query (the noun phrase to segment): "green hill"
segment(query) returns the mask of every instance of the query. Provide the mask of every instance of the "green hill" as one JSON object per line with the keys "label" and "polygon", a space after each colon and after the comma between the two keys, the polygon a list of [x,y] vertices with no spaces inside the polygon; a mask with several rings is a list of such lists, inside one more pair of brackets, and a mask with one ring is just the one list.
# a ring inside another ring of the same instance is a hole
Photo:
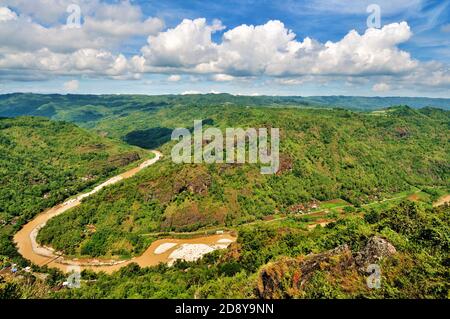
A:
{"label": "green hill", "polygon": [[117,171],[145,156],[146,152],[142,150],[108,138],[104,138],[65,122],[55,122],[44,118],[30,117],[21,117],[13,119],[0,118],[0,220],[1,232],[0,255],[10,256],[15,254],[9,237],[24,223],[36,214],[93,185],[117,173]]}
{"label": "green hill", "polygon": [[[362,218],[354,215],[344,216],[329,225],[309,230],[306,225],[293,218],[273,223],[262,223],[239,227],[238,241],[225,251],[217,251],[196,262],[180,262],[171,267],[163,265],[141,269],[137,264],[132,264],[111,275],[85,272],[83,276],[91,280],[79,289],[66,290],[55,294],[56,298],[248,298],[304,298],[313,299],[360,298],[447,299],[449,290],[448,273],[449,231],[449,206],[431,209],[411,202],[404,202],[389,209],[367,210]],[[366,282],[369,275],[367,268],[369,263],[375,263],[381,267],[379,289],[369,288]]]}
{"label": "green hill", "polygon": [[[417,110],[406,107],[391,108],[381,114],[357,113],[344,110],[249,108],[230,106],[174,106],[155,111],[149,122],[134,115],[100,123],[97,128],[124,134],[134,127],[148,130],[137,130],[141,134],[132,134],[134,144],[145,145],[154,135],[161,139],[161,133],[177,127],[192,127],[194,119],[208,119],[208,123],[223,129],[227,127],[279,127],[281,131],[280,157],[282,170],[276,175],[261,175],[258,165],[197,164],[177,165],[172,163],[169,155],[172,142],[160,147],[167,155],[164,160],[133,178],[89,198],[79,207],[50,221],[40,233],[37,239],[69,254],[99,256],[140,254],[154,238],[142,234],[165,231],[193,231],[203,227],[239,225],[289,212],[314,201],[343,200],[357,207],[418,187],[449,187],[450,157],[448,141],[449,111],[434,112]],[[98,230],[92,235],[67,238],[68,229],[83,229],[90,223]]]}
{"label": "green hill", "polygon": [[[431,202],[450,188],[449,111],[430,107],[420,109],[398,106],[361,112],[303,104],[299,107],[277,102],[277,98],[258,99],[223,96],[70,96],[13,95],[0,97],[0,113],[7,116],[31,114],[69,121],[89,129],[83,129],[63,121],[51,121],[38,117],[0,118],[1,184],[0,195],[1,211],[0,261],[5,256],[24,265],[11,242],[12,234],[37,213],[113,175],[148,152],[117,140],[146,148],[158,148],[166,155],[162,160],[131,178],[111,186],[84,200],[80,206],[50,220],[39,233],[38,240],[72,256],[128,258],[139,254],[163,232],[184,232],[232,229],[238,233],[238,241],[227,250],[214,252],[195,262],[177,262],[172,268],[164,265],[142,269],[132,264],[111,275],[84,271],[82,288],[50,293],[50,288],[58,287],[66,277],[53,269],[45,282],[31,274],[5,282],[0,277],[0,296],[74,298],[439,298],[448,297],[449,206],[431,208]],[[192,128],[193,121],[203,119],[206,127],[279,127],[281,135],[280,153],[281,169],[277,175],[260,175],[260,165],[210,164],[175,165],[170,158],[172,130],[177,127]],[[368,262],[381,266],[381,289],[369,289],[366,284]]]}
{"label": "green hill", "polygon": [[408,105],[414,108],[432,107],[450,110],[450,99],[395,97],[363,97],[341,96],[314,96],[310,97],[292,96],[238,96],[227,94],[181,95],[161,95],[157,96],[137,95],[84,95],[32,94],[14,93],[0,95],[0,116],[11,117],[24,115],[43,116],[58,120],[63,120],[76,123],[84,127],[93,127],[98,121],[116,119],[127,116],[133,113],[150,114],[160,109],[173,106],[213,106],[267,107],[320,108],[340,108],[364,111],[373,111],[397,105]]}

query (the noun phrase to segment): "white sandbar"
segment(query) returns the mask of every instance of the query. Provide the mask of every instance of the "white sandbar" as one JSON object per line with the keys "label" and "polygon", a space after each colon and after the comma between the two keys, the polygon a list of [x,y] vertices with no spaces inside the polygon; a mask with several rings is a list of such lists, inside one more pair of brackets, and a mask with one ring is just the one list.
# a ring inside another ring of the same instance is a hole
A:
{"label": "white sandbar", "polygon": [[155,255],[156,254],[162,254],[166,252],[178,244],[176,243],[164,243],[160,245],[154,250]]}

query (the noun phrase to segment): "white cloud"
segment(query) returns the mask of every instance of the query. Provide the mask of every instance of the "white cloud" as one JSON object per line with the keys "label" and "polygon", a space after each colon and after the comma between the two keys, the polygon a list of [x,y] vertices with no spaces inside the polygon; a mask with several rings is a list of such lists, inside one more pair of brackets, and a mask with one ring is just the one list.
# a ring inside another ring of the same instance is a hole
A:
{"label": "white cloud", "polygon": [[[148,18],[144,20],[143,15],[139,7],[125,1],[113,4],[107,4],[97,0],[91,1],[79,0],[84,23],[81,28],[67,28],[64,18],[68,15],[66,8],[74,1],[58,0],[38,0],[34,1],[6,0],[6,4],[19,11],[19,16],[8,7],[0,7],[0,66],[6,70],[0,74],[0,78],[9,79],[34,80],[61,74],[83,74],[91,76],[105,76],[119,79],[139,77],[139,65],[136,60],[128,61],[123,54],[113,52],[129,38],[140,35],[156,34],[163,26],[163,22],[156,18]],[[51,25],[45,26],[38,21],[54,21]],[[37,19],[38,13],[42,13],[41,19]]]}
{"label": "white cloud", "polygon": [[170,82],[177,82],[181,80],[181,76],[179,75],[173,75],[169,76],[167,80]]}
{"label": "white cloud", "polygon": [[[434,61],[422,62],[413,70],[405,74],[378,77],[378,76],[373,77],[375,83],[372,87],[372,91],[377,92],[384,92],[391,91],[395,88],[396,90],[403,89],[408,89],[417,94],[419,92],[426,92],[442,90],[447,93],[450,88],[450,67],[442,63]],[[367,82],[370,79],[365,78]],[[354,81],[355,77],[351,80]]]}
{"label": "white cloud", "polygon": [[156,67],[177,68],[188,68],[197,66],[215,59],[217,54],[216,49],[217,45],[212,42],[211,35],[222,27],[220,24],[207,25],[206,19],[202,18],[194,20],[185,19],[176,27],[160,33],[157,36],[148,36],[148,45],[142,48],[142,52],[148,66]]}
{"label": "white cloud", "polygon": [[405,85],[408,84],[418,85],[422,87],[435,87],[450,88],[450,66],[442,63],[433,61],[429,61],[420,64],[416,69],[400,78],[399,80],[403,82]]}
{"label": "white cloud", "polygon": [[213,81],[220,82],[224,82],[231,81],[235,79],[236,78],[232,76],[227,74],[214,74],[212,77]]}
{"label": "white cloud", "polygon": [[[21,51],[26,50],[30,51],[47,48],[54,52],[66,52],[85,48],[108,49],[115,48],[128,38],[141,35],[155,34],[163,28],[163,22],[157,18],[148,18],[142,21],[139,16],[129,20],[117,19],[116,15],[106,16],[104,12],[100,17],[83,15],[84,22],[80,28],[69,28],[64,24],[55,24],[51,26],[45,26],[24,15],[19,17],[11,18],[11,14],[7,12],[8,8],[0,7],[0,16],[5,20],[0,29],[0,49],[17,50]],[[10,36],[14,33],[14,37]]]}
{"label": "white cloud", "polygon": [[408,52],[399,50],[397,45],[407,41],[412,35],[409,26],[405,21],[401,23],[393,23],[385,26],[381,29],[369,28],[363,35],[359,35],[357,31],[350,31],[341,41],[335,42],[327,42],[322,50],[318,53],[316,62],[313,68],[313,73],[363,74],[378,74],[401,73],[412,69],[417,66],[417,61],[413,60]]}
{"label": "white cloud", "polygon": [[8,7],[0,7],[0,23],[12,20],[16,20],[17,18],[17,14],[9,9]]}
{"label": "white cloud", "polygon": [[29,16],[38,21],[44,23],[53,23],[57,21],[66,11],[67,7],[70,3],[74,3],[74,1],[53,0],[55,1],[47,0],[3,0],[2,4],[9,7],[21,12],[23,14]]}
{"label": "white cloud", "polygon": [[257,92],[248,93],[244,93],[240,92],[238,93],[233,94],[231,95],[238,96],[261,96],[261,94]]}
{"label": "white cloud", "polygon": [[295,34],[289,30],[288,31],[280,21],[270,21],[263,25],[255,26],[242,25],[226,32],[223,37],[223,42],[220,47],[220,56],[217,62],[219,68],[235,74],[242,74],[251,75],[267,73],[271,73],[271,68],[276,68],[281,63],[285,65],[282,60],[291,58],[294,53],[296,43],[294,42]]}
{"label": "white cloud", "polygon": [[389,84],[382,82],[381,82],[373,85],[372,90],[375,92],[385,92],[390,90],[391,88]]}
{"label": "white cloud", "polygon": [[233,76],[265,75],[274,76],[303,75],[364,75],[404,73],[417,67],[417,61],[413,60],[408,52],[400,50],[397,46],[410,38],[412,34],[406,22],[389,24],[381,29],[369,29],[361,35],[353,29],[342,40],[335,42],[329,41],[323,44],[309,38],[300,41],[296,40],[296,35],[279,21],[270,21],[263,25],[255,26],[241,25],[224,33],[222,43],[215,43],[211,37],[216,28],[207,24],[205,19],[185,20],[175,28],[149,37],[149,44],[142,49],[143,54],[140,58],[144,70],[148,72],[169,72],[173,70],[196,73],[216,73],[215,79],[225,79],[224,75]]}
{"label": "white cloud", "polygon": [[[410,39],[413,35],[407,22],[389,24],[380,29],[369,29],[361,34],[354,30],[347,33],[342,39],[323,43],[308,37],[300,39],[280,21],[273,20],[261,25],[240,25],[226,31],[218,41],[216,32],[226,29],[218,19],[208,23],[205,18],[183,20],[179,25],[163,31],[163,21],[157,18],[145,17],[139,6],[130,1],[106,2],[99,0],[77,0],[82,12],[82,28],[69,29],[64,24],[67,6],[74,0],[3,0],[0,9],[0,80],[42,80],[57,76],[73,76],[106,77],[114,79],[136,79],[147,73],[166,74],[168,82],[179,82],[182,74],[212,81],[221,82],[269,77],[271,82],[283,85],[298,85],[307,82],[321,83],[338,79],[360,86],[358,79],[370,78],[370,83],[377,83],[371,88],[378,92],[389,90],[394,79],[404,86],[422,86],[445,88],[450,87],[450,73],[448,64],[433,62],[419,62],[399,46]],[[143,43],[140,51],[133,56],[121,52],[121,48],[129,49],[128,43],[147,35],[147,43]],[[384,10],[398,11],[396,4],[387,2]],[[319,11],[325,2],[321,0],[314,0]],[[448,25],[444,25],[441,31],[448,32]],[[401,6],[406,6],[406,0],[401,0]],[[348,10],[341,5],[339,10]]]}
{"label": "white cloud", "polygon": [[282,85],[299,85],[304,83],[305,82],[305,78],[276,78],[274,82]]}
{"label": "white cloud", "polygon": [[67,11],[69,5],[76,4],[80,7],[81,14],[83,18],[88,17],[92,17],[99,21],[110,20],[126,23],[131,23],[142,20],[143,14],[140,7],[131,3],[129,0],[123,0],[110,3],[100,0],[12,0],[2,0],[2,4],[16,10],[24,15],[31,17],[35,21],[40,24],[57,24],[62,21],[65,21],[69,14]]}
{"label": "white cloud", "polygon": [[[108,51],[92,49],[84,49],[78,50],[70,54],[56,53],[52,52],[47,49],[42,49],[33,53],[29,52],[9,53],[0,56],[0,68],[7,70],[22,71],[22,76],[26,75],[31,72],[33,74],[37,73],[39,77],[47,73],[48,76],[57,75],[72,75],[77,74],[81,75],[102,76],[121,79],[128,78],[135,78],[137,75],[132,72],[132,68],[129,62],[122,54],[115,55]],[[15,76],[15,71],[12,75]]]}
{"label": "white cloud", "polygon": [[68,92],[73,92],[78,90],[79,88],[79,81],[77,80],[72,80],[65,82],[63,85],[64,90]]}
{"label": "white cloud", "polygon": [[184,95],[191,95],[208,94],[223,94],[223,92],[217,91],[213,89],[212,89],[208,91],[206,90],[202,91],[190,90],[185,91],[180,94]]}
{"label": "white cloud", "polygon": [[201,92],[193,90],[188,90],[181,93],[183,95],[193,95],[202,94]]}
{"label": "white cloud", "polygon": [[162,19],[154,18],[149,18],[144,21],[121,22],[117,20],[109,19],[103,20],[99,20],[87,17],[83,26],[87,32],[101,35],[113,37],[124,38],[139,35],[144,35],[153,34],[162,29],[163,25]]}

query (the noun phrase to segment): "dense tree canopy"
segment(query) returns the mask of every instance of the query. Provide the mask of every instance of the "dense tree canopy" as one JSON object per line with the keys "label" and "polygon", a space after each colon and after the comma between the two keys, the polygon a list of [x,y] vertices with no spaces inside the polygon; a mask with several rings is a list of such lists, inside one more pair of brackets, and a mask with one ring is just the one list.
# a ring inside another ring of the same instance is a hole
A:
{"label": "dense tree canopy", "polygon": [[[198,164],[180,165],[172,163],[170,156],[132,179],[107,189],[88,199],[79,207],[50,221],[40,233],[39,240],[69,254],[97,256],[125,256],[140,254],[153,238],[141,234],[165,231],[192,231],[207,226],[222,225],[231,226],[258,220],[274,214],[291,212],[295,207],[315,201],[341,199],[358,207],[416,187],[448,187],[450,155],[448,151],[448,134],[449,112],[428,109],[418,110],[402,107],[388,109],[381,113],[356,113],[344,110],[245,108],[231,106],[225,107],[220,106],[196,107],[175,106],[158,111],[148,118],[138,119],[132,114],[117,120],[103,120],[98,126],[107,126],[116,135],[126,134],[128,125],[167,127],[192,127],[194,119],[207,119],[209,124],[222,129],[229,127],[279,127],[281,132],[280,156],[281,168],[276,175],[260,175],[258,165],[216,164]],[[88,225],[95,225],[97,232],[93,234],[82,233]],[[172,143],[166,143],[160,148],[169,156]],[[142,134],[143,144],[151,137]]]}
{"label": "dense tree canopy", "polygon": [[[448,298],[449,205],[432,208],[431,203],[449,191],[449,111],[429,107],[418,109],[402,106],[379,109],[380,103],[391,105],[393,101],[358,98],[236,97],[227,95],[185,96],[77,96],[12,94],[0,96],[0,116],[32,115],[50,117],[52,121],[36,117],[0,118],[0,266],[19,261],[24,265],[10,239],[22,224],[43,210],[102,181],[147,155],[146,150],[126,144],[159,149],[166,155],[162,160],[131,178],[106,188],[83,201],[80,206],[50,220],[39,233],[38,240],[69,255],[122,258],[141,254],[161,232],[186,232],[227,227],[238,232],[238,241],[225,251],[216,251],[195,262],[178,262],[172,268],[164,265],[142,269],[134,263],[111,275],[83,272],[82,288],[50,293],[50,288],[59,287],[65,276],[53,269],[33,268],[49,275],[44,281],[29,273],[12,279],[0,277],[0,298],[39,297],[74,298],[254,298],[264,296],[281,296],[287,298]],[[170,158],[170,134],[175,127],[192,128],[194,120],[204,119],[205,127],[280,128],[281,138],[280,151],[281,169],[276,175],[260,175],[260,164],[245,165],[225,164],[174,164]],[[393,256],[380,261],[383,275],[381,289],[371,290],[365,284],[366,274],[349,262],[367,245],[375,235],[386,240],[397,249]],[[297,266],[340,247],[347,247],[302,279]],[[266,279],[277,284],[271,292],[262,291]],[[352,103],[345,109],[327,108],[332,103]],[[320,206],[308,215],[312,204]],[[364,108],[366,112],[349,111]]]}
{"label": "dense tree canopy", "polygon": [[119,169],[145,156],[146,152],[142,150],[111,139],[105,138],[79,128],[73,124],[62,122],[54,122],[43,118],[25,117],[21,117],[13,119],[0,118],[0,229],[0,255],[12,256],[14,250],[10,241],[10,236],[25,222],[36,214],[93,185],[117,173]]}

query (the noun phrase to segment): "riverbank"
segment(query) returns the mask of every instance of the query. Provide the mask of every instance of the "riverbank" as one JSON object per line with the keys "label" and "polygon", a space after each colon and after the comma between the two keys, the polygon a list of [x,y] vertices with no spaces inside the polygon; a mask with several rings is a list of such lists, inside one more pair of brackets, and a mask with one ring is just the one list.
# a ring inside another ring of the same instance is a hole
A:
{"label": "riverbank", "polygon": [[200,258],[205,254],[217,249],[223,249],[237,239],[229,233],[204,236],[198,236],[194,238],[180,239],[182,238],[166,238],[154,241],[150,246],[141,256],[126,260],[102,260],[93,258],[87,259],[69,259],[64,256],[50,247],[40,245],[36,240],[39,230],[43,228],[49,220],[81,204],[82,200],[96,193],[105,187],[112,185],[122,180],[132,177],[140,171],[154,164],[161,159],[162,155],[159,151],[152,151],[155,155],[155,157],[142,163],[138,166],[109,179],[88,192],[81,194],[38,215],[24,226],[14,237],[14,241],[17,245],[18,251],[23,257],[40,266],[46,266],[59,269],[64,272],[69,272],[75,267],[80,267],[80,270],[86,269],[111,273],[133,262],[137,263],[142,267],[152,266],[162,263],[172,264],[179,259],[190,261]]}

